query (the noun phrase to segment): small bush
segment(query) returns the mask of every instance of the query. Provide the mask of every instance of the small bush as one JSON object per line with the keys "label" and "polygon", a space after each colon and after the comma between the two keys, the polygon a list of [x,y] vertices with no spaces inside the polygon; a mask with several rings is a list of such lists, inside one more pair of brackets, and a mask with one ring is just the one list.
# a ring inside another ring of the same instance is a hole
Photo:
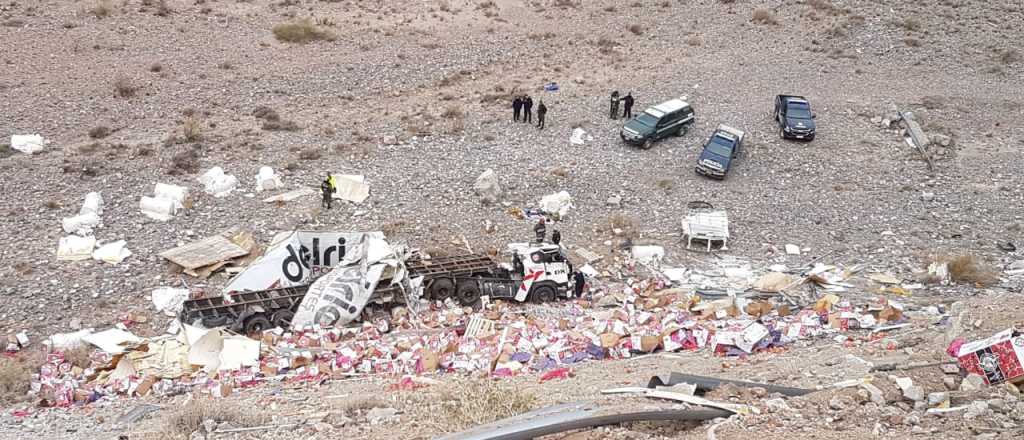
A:
{"label": "small bush", "polygon": [[908,47],[920,47],[922,44],[921,40],[916,38],[911,37],[907,37],[902,39],[902,42]]}
{"label": "small bush", "polygon": [[907,17],[900,22],[900,26],[904,29],[911,32],[920,30],[922,26],[920,21],[913,17]]}
{"label": "small bush", "polygon": [[697,34],[692,34],[687,36],[685,40],[686,44],[690,46],[697,47],[704,45],[704,40],[702,36]]}
{"label": "small bush", "polygon": [[996,284],[999,280],[997,273],[988,267],[985,267],[983,262],[978,260],[975,256],[968,254],[963,254],[959,255],[947,255],[932,257],[928,260],[928,265],[935,263],[943,263],[947,264],[950,280],[957,283],[970,284],[981,287],[990,286]]}
{"label": "small bush", "polygon": [[536,406],[538,400],[535,394],[524,391],[518,387],[491,380],[483,380],[456,384],[444,389],[437,398],[440,404],[440,416],[445,426],[463,428],[487,423],[500,419],[515,416],[531,410]]}
{"label": "small bush", "polygon": [[645,32],[642,26],[638,24],[633,24],[628,27],[629,31],[635,35],[641,35]]}
{"label": "small bush", "polygon": [[163,66],[159,63],[154,63],[149,67],[150,72],[157,73],[161,72],[163,70]]}
{"label": "small bush", "polygon": [[133,97],[139,89],[129,78],[123,76],[114,81],[114,93],[116,97],[127,98]]}
{"label": "small bush", "polygon": [[86,155],[91,154],[99,150],[102,144],[95,142],[87,144],[78,147],[78,152]]}
{"label": "small bush", "polygon": [[182,137],[187,142],[196,142],[202,139],[202,124],[200,120],[192,115],[184,119],[181,126]]}
{"label": "small bush", "polygon": [[17,403],[26,400],[30,390],[31,376],[38,368],[42,364],[44,355],[42,351],[21,351],[12,357],[0,356],[0,404],[4,405]]}
{"label": "small bush", "polygon": [[659,179],[656,183],[657,186],[662,189],[666,191],[670,190],[674,187],[674,182],[670,179]]}
{"label": "small bush", "polygon": [[98,18],[104,18],[109,16],[113,14],[114,10],[113,6],[109,0],[100,0],[91,8],[87,11]]}
{"label": "small bush", "polygon": [[332,41],[336,39],[333,33],[319,28],[310,19],[302,19],[293,22],[280,24],[273,27],[272,31],[274,35],[279,41],[304,44],[310,42],[323,40],[328,41]]}
{"label": "small bush", "polygon": [[300,128],[296,122],[289,120],[283,120],[275,110],[265,106],[259,106],[254,110],[253,115],[258,119],[262,119],[263,121],[261,128],[267,131],[298,131]]}
{"label": "small bush", "polygon": [[193,148],[189,148],[178,153],[173,156],[166,174],[175,175],[194,174],[198,172],[199,168],[199,155],[197,149]]}
{"label": "small bush", "polygon": [[999,52],[998,57],[999,61],[1007,65],[1016,63],[1022,61],[1022,56],[1020,51],[1016,48],[1010,48]]}
{"label": "small bush", "polygon": [[630,217],[623,214],[614,214],[608,218],[609,231],[613,231],[616,229],[622,230],[621,235],[626,237],[633,238],[637,235],[637,231],[636,222]]}
{"label": "small bush", "polygon": [[321,158],[321,154],[319,150],[312,148],[308,148],[300,151],[299,158],[302,160],[317,160]]}
{"label": "small bush", "polygon": [[755,23],[769,25],[774,25],[778,24],[778,20],[772,12],[766,9],[758,8],[753,11],[752,17],[752,21]]}
{"label": "small bush", "polygon": [[464,117],[464,112],[460,107],[456,106],[449,106],[441,115],[441,117],[447,119],[460,119]]}
{"label": "small bush", "polygon": [[48,209],[54,210],[62,208],[58,201],[53,200],[49,200],[44,203],[44,207]]}
{"label": "small bush", "polygon": [[243,407],[227,401],[203,398],[193,400],[185,406],[173,410],[162,418],[162,427],[161,432],[166,438],[175,439],[188,439],[195,432],[201,429],[203,422],[207,420],[212,420],[218,423],[226,423],[239,428],[260,426],[271,422],[271,416],[256,407]]}
{"label": "small bush", "polygon": [[111,132],[111,128],[104,126],[98,126],[89,130],[88,135],[90,138],[97,139],[101,139],[107,137]]}
{"label": "small bush", "polygon": [[564,178],[568,176],[569,172],[566,168],[560,166],[556,166],[558,167],[555,167],[550,170],[551,174],[557,177]]}

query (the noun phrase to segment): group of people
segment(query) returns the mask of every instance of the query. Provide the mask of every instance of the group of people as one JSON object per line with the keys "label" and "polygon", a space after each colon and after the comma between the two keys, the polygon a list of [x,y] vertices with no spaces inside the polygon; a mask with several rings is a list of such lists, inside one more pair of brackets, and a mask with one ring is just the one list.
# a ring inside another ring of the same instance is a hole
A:
{"label": "group of people", "polygon": [[610,119],[618,119],[620,118],[618,110],[620,100],[623,105],[623,111],[621,114],[621,118],[632,118],[632,108],[634,103],[634,99],[631,94],[631,92],[627,92],[625,96],[620,98],[619,92],[614,90],[611,94],[610,103]]}
{"label": "group of people", "polygon": [[[518,122],[521,120],[526,123],[532,123],[533,105],[533,100],[529,95],[516,96],[512,103],[513,113],[513,121]],[[545,120],[547,108],[541,99],[537,109],[537,126],[539,130],[545,128]]]}
{"label": "group of people", "polygon": [[[570,263],[569,269],[572,275],[574,295],[579,299],[582,295],[586,281],[585,275],[579,270],[573,270]],[[540,218],[534,227],[535,232],[538,244],[543,244],[545,240],[547,227],[545,218]],[[554,229],[551,236],[551,240],[553,244],[560,246],[561,238],[560,230]],[[518,259],[518,255],[513,259],[518,273],[522,274],[522,264]]]}

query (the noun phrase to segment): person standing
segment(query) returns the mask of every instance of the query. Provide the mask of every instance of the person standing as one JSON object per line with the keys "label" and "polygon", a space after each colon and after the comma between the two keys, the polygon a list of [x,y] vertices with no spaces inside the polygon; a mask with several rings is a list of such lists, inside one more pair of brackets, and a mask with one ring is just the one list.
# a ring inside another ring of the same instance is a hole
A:
{"label": "person standing", "polygon": [[545,117],[547,112],[547,108],[544,104],[540,99],[537,111],[538,120],[537,125],[538,129],[543,129],[545,126]]}
{"label": "person standing", "polygon": [[623,118],[632,118],[632,108],[634,103],[634,99],[631,95],[630,91],[623,99]]}
{"label": "person standing", "polygon": [[534,229],[538,243],[543,243],[546,235],[546,228],[545,219],[541,218],[535,226]]}
{"label": "person standing", "polygon": [[520,117],[520,113],[523,106],[523,100],[518,96],[513,100],[512,105],[514,118],[514,122],[518,122]]}
{"label": "person standing", "polygon": [[524,99],[523,105],[524,115],[524,122],[528,123],[532,123],[532,112],[533,102],[532,98],[527,95]]}
{"label": "person standing", "polygon": [[576,271],[573,273],[574,287],[574,293],[576,298],[581,298],[585,285],[586,281],[585,276],[581,271]]}
{"label": "person standing", "polygon": [[610,104],[610,119],[618,119],[619,115],[618,111],[620,98],[619,96],[619,92],[616,90],[611,93]]}
{"label": "person standing", "polygon": [[336,191],[336,187],[334,184],[333,175],[332,177],[329,172],[321,185],[322,197],[322,206],[327,208],[328,210],[331,209],[332,199],[332,194]]}
{"label": "person standing", "polygon": [[556,245],[560,245],[561,238],[561,234],[559,230],[558,229],[554,229],[552,235],[552,243]]}

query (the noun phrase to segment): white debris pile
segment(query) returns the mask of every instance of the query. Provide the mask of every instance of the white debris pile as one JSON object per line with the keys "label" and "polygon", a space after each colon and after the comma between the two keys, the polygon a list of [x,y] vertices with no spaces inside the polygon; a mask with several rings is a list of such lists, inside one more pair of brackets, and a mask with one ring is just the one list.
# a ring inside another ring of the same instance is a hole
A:
{"label": "white debris pile", "polygon": [[101,217],[103,208],[103,200],[101,195],[97,192],[90,192],[86,196],[82,207],[78,215],[70,217],[66,217],[62,219],[62,229],[69,234],[73,233],[82,236],[92,235],[94,229],[100,226],[102,221]]}
{"label": "white debris pile", "polygon": [[256,191],[261,192],[267,190],[280,189],[283,185],[281,179],[277,176],[272,168],[268,166],[264,166],[259,169],[259,173],[255,176],[256,184]]}
{"label": "white debris pile", "polygon": [[98,247],[92,254],[93,259],[115,265],[132,255],[132,252],[126,248],[126,240],[119,240],[117,241],[111,242]]}
{"label": "white debris pile", "polygon": [[236,177],[229,174],[225,174],[223,169],[219,166],[215,166],[198,178],[199,182],[204,185],[205,192],[216,197],[224,197],[228,195],[237,187],[238,181]]}
{"label": "white debris pile", "polygon": [[184,209],[184,205],[188,197],[188,190],[186,187],[168,184],[156,183],[154,190],[154,197],[143,196],[140,200],[140,209],[144,215],[158,221],[166,221],[174,217],[180,210]]}
{"label": "white debris pile", "polygon": [[480,197],[480,201],[485,204],[492,204],[498,202],[502,197],[503,193],[502,188],[495,173],[492,169],[487,169],[477,177],[474,183],[473,188],[475,194]]}
{"label": "white debris pile", "polygon": [[162,287],[153,290],[151,294],[151,299],[157,311],[162,313],[170,317],[175,317],[181,312],[184,302],[189,298],[190,290],[182,288]]}
{"label": "white debris pile", "polygon": [[32,135],[12,135],[10,145],[12,149],[28,154],[32,154],[43,150],[47,141],[40,135],[34,134]]}
{"label": "white debris pile", "polygon": [[561,191],[561,192],[544,196],[539,203],[539,207],[542,212],[551,216],[556,220],[560,220],[566,216],[571,208],[573,208],[572,199],[569,193],[565,191]]}
{"label": "white debris pile", "polygon": [[575,127],[570,137],[570,143],[576,145],[583,145],[585,142],[593,140],[593,137],[586,133],[586,131],[579,127]]}

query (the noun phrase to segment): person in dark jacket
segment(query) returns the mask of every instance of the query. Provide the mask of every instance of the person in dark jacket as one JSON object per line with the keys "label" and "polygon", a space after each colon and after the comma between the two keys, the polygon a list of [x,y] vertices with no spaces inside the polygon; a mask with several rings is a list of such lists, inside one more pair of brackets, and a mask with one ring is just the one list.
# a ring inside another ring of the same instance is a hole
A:
{"label": "person in dark jacket", "polygon": [[542,100],[538,104],[537,115],[538,118],[537,127],[542,130],[545,126],[545,117],[547,112],[547,108],[544,104]]}
{"label": "person in dark jacket", "polygon": [[321,185],[322,197],[322,206],[326,207],[327,209],[331,209],[332,198],[332,194],[336,191],[332,180],[332,176],[328,173]]}
{"label": "person in dark jacket", "polygon": [[521,98],[517,96],[513,101],[512,104],[514,118],[514,122],[519,122],[521,110],[523,106],[523,102]]}
{"label": "person in dark jacket", "polygon": [[555,229],[552,234],[552,243],[556,245],[559,245],[561,240],[561,234],[559,230]]}
{"label": "person in dark jacket", "polygon": [[619,119],[619,113],[618,113],[620,97],[618,90],[611,92],[610,105],[610,119]]}
{"label": "person in dark jacket", "polygon": [[573,273],[574,287],[574,293],[576,298],[581,298],[585,285],[586,281],[585,276],[581,271],[576,271]]}
{"label": "person in dark jacket", "polygon": [[631,91],[622,99],[623,103],[623,118],[632,118],[632,108],[634,103],[634,99],[631,95]]}
{"label": "person in dark jacket", "polygon": [[517,253],[513,255],[513,272],[521,276],[525,275],[525,267],[520,257]]}
{"label": "person in dark jacket", "polygon": [[533,101],[531,97],[525,96],[523,104],[524,116],[523,122],[532,123],[532,113]]}
{"label": "person in dark jacket", "polygon": [[543,243],[546,235],[546,228],[545,219],[541,218],[535,226],[534,229],[538,243]]}

